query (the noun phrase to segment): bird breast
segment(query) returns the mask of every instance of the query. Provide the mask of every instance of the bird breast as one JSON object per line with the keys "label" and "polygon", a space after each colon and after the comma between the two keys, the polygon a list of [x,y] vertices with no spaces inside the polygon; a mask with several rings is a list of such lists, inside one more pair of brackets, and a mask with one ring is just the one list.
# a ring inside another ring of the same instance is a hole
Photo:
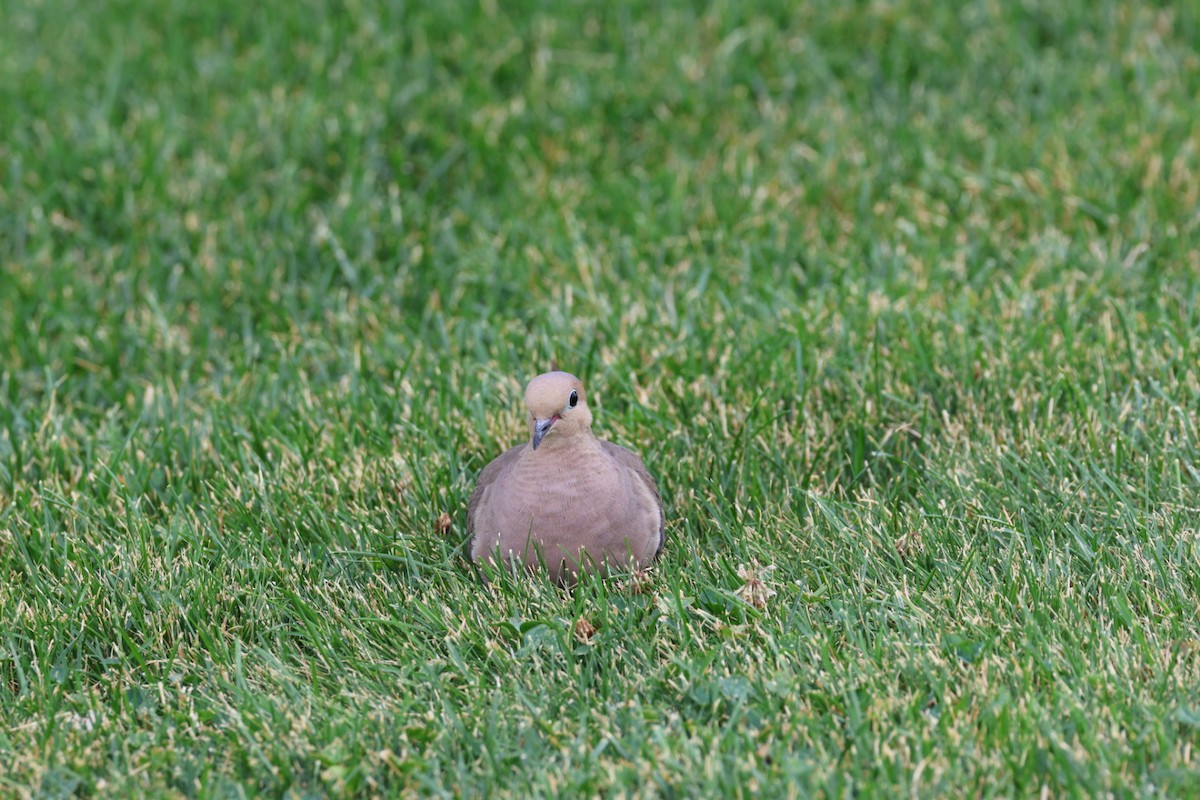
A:
{"label": "bird breast", "polygon": [[534,544],[545,553],[579,554],[585,551],[598,559],[605,554],[616,556],[632,548],[641,559],[649,538],[657,539],[657,515],[648,514],[645,503],[633,502],[645,489],[631,483],[625,470],[598,448],[569,454],[527,450],[500,486],[495,485],[487,518],[479,520],[480,531],[498,545],[502,553],[527,553],[527,544]]}

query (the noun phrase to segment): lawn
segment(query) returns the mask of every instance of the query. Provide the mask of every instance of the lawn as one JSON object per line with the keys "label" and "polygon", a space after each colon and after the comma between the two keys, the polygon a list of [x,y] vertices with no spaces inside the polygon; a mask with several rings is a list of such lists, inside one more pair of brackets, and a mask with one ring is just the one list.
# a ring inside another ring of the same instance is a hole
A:
{"label": "lawn", "polygon": [[[632,3],[17,0],[5,6],[0,61],[0,794],[13,797],[290,795],[991,797],[1200,796],[1200,5],[1125,1]],[[536,578],[480,584],[464,558],[466,502],[483,465],[524,436],[523,383],[554,364],[584,378],[600,435],[639,451],[662,489],[668,520],[665,556],[648,575],[587,582],[568,592]]]}

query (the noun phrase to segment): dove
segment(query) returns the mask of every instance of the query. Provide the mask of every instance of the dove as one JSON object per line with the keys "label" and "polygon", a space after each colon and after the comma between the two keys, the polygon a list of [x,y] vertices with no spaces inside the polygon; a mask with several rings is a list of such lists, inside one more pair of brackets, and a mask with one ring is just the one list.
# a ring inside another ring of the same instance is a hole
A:
{"label": "dove", "polygon": [[638,455],[628,449],[596,437],[591,429],[592,417],[581,380],[567,372],[556,371],[538,375],[528,383],[525,395],[531,440],[503,452],[483,469],[467,506],[471,561],[477,564],[488,561],[535,570],[544,565],[553,581],[573,584],[581,571],[637,570],[651,564],[662,551],[665,541],[665,519],[658,487]]}

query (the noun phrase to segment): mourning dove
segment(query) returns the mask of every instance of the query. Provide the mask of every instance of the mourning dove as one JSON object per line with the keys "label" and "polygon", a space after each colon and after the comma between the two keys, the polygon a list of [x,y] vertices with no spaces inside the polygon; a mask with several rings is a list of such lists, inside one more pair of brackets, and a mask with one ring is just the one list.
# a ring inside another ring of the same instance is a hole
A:
{"label": "mourning dove", "polygon": [[650,564],[662,550],[665,536],[664,518],[658,488],[639,457],[628,449],[597,438],[590,429],[592,419],[580,379],[561,371],[542,374],[530,381],[525,393],[531,442],[508,449],[484,468],[468,504],[468,529],[472,536],[470,552],[472,562],[497,559],[505,564],[522,564],[531,571],[544,563],[554,581],[573,582],[581,569],[636,568]]}

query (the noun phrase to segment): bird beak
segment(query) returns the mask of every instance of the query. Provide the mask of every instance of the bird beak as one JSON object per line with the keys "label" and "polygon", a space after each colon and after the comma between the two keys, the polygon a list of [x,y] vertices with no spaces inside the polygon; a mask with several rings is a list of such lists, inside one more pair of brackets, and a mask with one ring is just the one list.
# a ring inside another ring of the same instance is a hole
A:
{"label": "bird beak", "polygon": [[532,447],[535,451],[543,439],[549,431],[551,427],[558,418],[557,414],[556,416],[549,418],[535,420],[532,442]]}

